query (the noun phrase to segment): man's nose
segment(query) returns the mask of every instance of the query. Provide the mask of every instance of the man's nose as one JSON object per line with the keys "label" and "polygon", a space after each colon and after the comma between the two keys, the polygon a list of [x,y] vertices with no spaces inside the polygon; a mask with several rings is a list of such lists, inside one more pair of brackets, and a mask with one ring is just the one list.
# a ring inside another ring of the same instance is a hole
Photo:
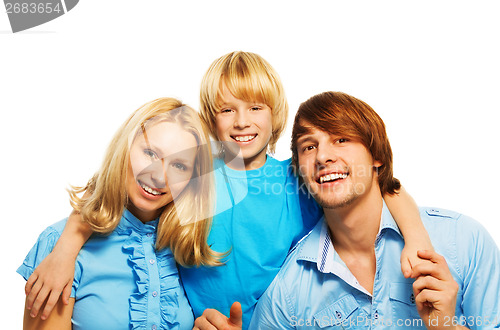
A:
{"label": "man's nose", "polygon": [[316,161],[318,165],[323,165],[329,163],[333,163],[337,161],[337,157],[336,148],[330,143],[325,143],[317,145]]}

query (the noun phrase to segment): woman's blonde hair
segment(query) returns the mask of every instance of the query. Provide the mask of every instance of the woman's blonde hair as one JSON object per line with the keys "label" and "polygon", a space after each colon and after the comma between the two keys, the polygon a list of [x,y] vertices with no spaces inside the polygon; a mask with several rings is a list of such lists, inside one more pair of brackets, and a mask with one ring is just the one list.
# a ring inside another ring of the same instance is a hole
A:
{"label": "woman's blonde hair", "polygon": [[239,99],[249,102],[256,102],[263,103],[271,108],[272,116],[272,134],[268,146],[269,152],[274,153],[277,141],[285,129],[288,115],[288,107],[283,86],[278,75],[271,65],[260,56],[249,52],[235,51],[221,57],[213,62],[203,77],[200,92],[200,109],[201,117],[208,127],[213,138],[218,140],[216,132],[216,115],[220,110],[222,87],[224,83],[233,96]]}
{"label": "woman's blonde hair", "polygon": [[[196,112],[176,99],[170,98],[159,98],[144,105],[134,112],[117,131],[108,148],[101,168],[89,181],[85,187],[72,187],[69,191],[72,206],[92,228],[97,233],[111,233],[120,222],[124,208],[127,204],[126,180],[129,167],[130,146],[136,137],[145,129],[159,122],[165,121],[177,123],[184,129],[194,135],[198,143],[198,147],[192,178],[176,200],[166,205],[159,218],[156,245],[157,250],[168,247],[172,250],[176,261],[182,266],[219,265],[221,255],[210,249],[206,241],[210,230],[212,209],[214,205],[214,181],[212,167],[212,156],[208,137]],[[84,192],[88,193],[81,198],[76,195]]]}

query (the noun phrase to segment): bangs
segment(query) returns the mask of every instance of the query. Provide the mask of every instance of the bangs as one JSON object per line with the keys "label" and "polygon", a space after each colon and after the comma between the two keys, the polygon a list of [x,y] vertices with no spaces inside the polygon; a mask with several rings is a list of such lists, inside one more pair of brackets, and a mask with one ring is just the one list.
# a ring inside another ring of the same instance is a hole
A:
{"label": "bangs", "polygon": [[309,112],[303,115],[298,124],[294,133],[297,139],[306,134],[310,133],[314,128],[332,135],[343,138],[360,141],[368,147],[363,138],[363,128],[359,127],[359,125],[353,125],[351,118],[346,117],[344,112],[336,112],[319,111],[317,112]]}
{"label": "bangs", "polygon": [[276,95],[277,87],[273,81],[266,68],[260,63],[258,64],[251,61],[234,60],[228,63],[220,79],[217,94],[217,103],[222,104],[222,91],[224,83],[231,95],[246,102],[253,102],[262,103],[268,106],[273,110],[276,106]]}

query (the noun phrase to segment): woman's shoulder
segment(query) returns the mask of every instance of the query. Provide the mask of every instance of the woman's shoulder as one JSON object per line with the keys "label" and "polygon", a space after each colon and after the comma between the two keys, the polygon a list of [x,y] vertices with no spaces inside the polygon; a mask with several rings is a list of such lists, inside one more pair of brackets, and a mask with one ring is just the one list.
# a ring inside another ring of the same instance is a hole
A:
{"label": "woman's shoulder", "polygon": [[38,246],[43,245],[50,245],[55,244],[61,235],[65,227],[67,220],[67,218],[66,218],[51,225],[46,228],[39,236],[36,243],[35,242],[35,246],[38,245]]}
{"label": "woman's shoulder", "polygon": [[40,263],[53,249],[58,240],[61,235],[66,223],[67,219],[65,219],[47,227],[43,232],[42,232],[24,260],[22,265],[17,269],[17,272],[26,279],[31,275],[34,270]]}

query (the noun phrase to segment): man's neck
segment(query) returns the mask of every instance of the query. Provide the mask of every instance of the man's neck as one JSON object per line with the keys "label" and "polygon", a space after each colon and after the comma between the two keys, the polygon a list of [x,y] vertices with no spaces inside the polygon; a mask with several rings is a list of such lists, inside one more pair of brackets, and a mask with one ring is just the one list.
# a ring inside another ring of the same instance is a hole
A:
{"label": "man's neck", "polygon": [[333,245],[338,255],[363,287],[372,294],[376,269],[375,242],[379,229],[383,203],[382,197],[377,187],[372,192],[360,197],[347,206],[340,208],[324,210],[325,218],[327,222],[332,240]]}
{"label": "man's neck", "polygon": [[348,251],[351,253],[365,253],[374,249],[375,240],[379,230],[383,204],[383,200],[379,190],[374,188],[374,191],[357,199],[350,204],[341,208],[331,209],[324,209],[325,219],[329,227],[331,237],[337,251]]}

